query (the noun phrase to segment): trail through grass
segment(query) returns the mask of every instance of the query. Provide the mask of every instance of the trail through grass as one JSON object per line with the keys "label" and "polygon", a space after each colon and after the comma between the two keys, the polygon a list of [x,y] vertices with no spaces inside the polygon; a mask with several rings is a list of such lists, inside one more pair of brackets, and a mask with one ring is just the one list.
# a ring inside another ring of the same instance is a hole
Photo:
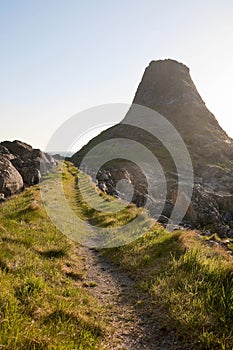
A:
{"label": "trail through grass", "polygon": [[154,305],[162,307],[161,322],[167,330],[174,329],[185,349],[189,348],[187,344],[193,344],[195,349],[210,349],[233,350],[233,258],[220,247],[211,248],[205,244],[197,232],[180,231],[169,233],[161,227],[157,226],[142,238],[127,246],[104,251],[105,255],[109,256],[115,263],[126,270],[153,299]]}
{"label": "trail through grass", "polygon": [[0,207],[0,283],[1,287],[0,298],[0,344],[2,349],[14,350],[61,349],[67,350],[80,349],[99,349],[106,328],[99,316],[103,310],[82,286],[78,281],[82,280],[83,268],[83,262],[77,255],[77,246],[65,236],[58,231],[47,216],[40,198],[39,186],[27,190],[9,201]]}
{"label": "trail through grass", "polygon": [[[110,334],[108,312],[104,305],[100,305],[94,297],[88,292],[88,288],[95,288],[95,281],[85,281],[84,258],[78,255],[78,245],[59,232],[47,216],[40,197],[39,187],[35,186],[16,196],[0,207],[0,340],[1,348],[9,350],[102,349],[106,333]],[[121,269],[127,272],[135,282],[138,288],[148,294],[151,307],[158,310],[154,324],[159,324],[165,338],[169,332],[173,332],[178,340],[178,344],[173,344],[175,349],[206,349],[233,350],[233,258],[218,245],[211,248],[198,232],[181,230],[170,233],[156,223],[148,232],[131,243],[121,247],[101,250],[99,254],[112,260]],[[70,164],[66,163],[62,174],[65,193],[70,206],[80,217],[91,225],[107,228],[117,227],[131,221],[140,214],[140,210],[131,204],[118,213],[111,214],[94,210],[84,201],[75,181],[77,170]],[[87,196],[92,195],[94,191],[105,199],[106,203],[115,201],[99,191],[87,176],[80,173],[84,178],[84,190]],[[52,174],[46,181],[54,181]],[[135,309],[135,313],[140,304],[140,299]],[[145,309],[144,313],[145,317],[149,311]],[[145,215],[145,221],[151,219]]]}

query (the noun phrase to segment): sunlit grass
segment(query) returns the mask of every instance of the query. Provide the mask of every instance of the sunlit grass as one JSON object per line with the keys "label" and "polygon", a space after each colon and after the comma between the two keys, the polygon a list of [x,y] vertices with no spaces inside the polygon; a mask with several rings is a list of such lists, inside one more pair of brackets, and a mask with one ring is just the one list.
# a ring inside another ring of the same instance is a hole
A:
{"label": "sunlit grass", "polygon": [[2,206],[0,212],[0,283],[1,287],[0,300],[0,347],[9,350],[52,349],[99,349],[105,329],[99,316],[102,310],[95,301],[84,289],[78,281],[82,279],[83,267],[83,262],[77,255],[77,246],[60,233],[47,216],[40,198],[39,187],[33,187],[12,199]]}
{"label": "sunlit grass", "polygon": [[233,258],[221,248],[211,248],[206,245],[196,232],[180,231],[169,233],[161,227],[155,226],[148,234],[127,246],[103,251],[111,258],[138,280],[141,287],[151,295],[156,305],[163,309],[161,316],[161,321],[166,329],[174,329],[186,349],[188,344],[194,344],[196,349],[232,349],[233,343]]}
{"label": "sunlit grass", "polygon": [[[2,348],[10,350],[39,349],[100,349],[106,326],[101,315],[106,312],[85,290],[83,262],[78,255],[78,246],[57,230],[48,218],[41,201],[38,187],[33,187],[5,203],[0,210],[0,281],[1,285],[0,302],[0,343]],[[174,329],[184,349],[194,344],[196,349],[211,349],[232,350],[233,343],[233,258],[218,245],[214,246],[209,245],[209,241],[219,241],[217,234],[207,238],[199,236],[197,232],[181,230],[170,233],[157,223],[148,232],[133,242],[122,247],[102,250],[103,252],[136,279],[140,287],[152,297],[152,307],[160,309],[159,323],[167,332]],[[117,205],[114,198],[106,195],[97,189],[89,177],[80,172],[83,179],[83,190],[86,196],[92,196],[94,191],[103,198],[102,211],[93,210],[83,199],[76,178],[78,170],[66,162],[63,171],[63,185],[68,202],[79,217],[95,226],[106,228],[118,227],[135,219],[142,209],[130,204],[117,213],[110,213],[105,211],[110,202]],[[53,181],[52,173],[45,181]]]}
{"label": "sunlit grass", "polygon": [[[168,232],[159,224],[155,224],[147,233],[130,244],[121,247],[103,250],[103,254],[108,256],[127,271],[138,281],[139,285],[151,295],[155,306],[163,309],[161,316],[161,322],[167,330],[174,329],[186,349],[191,343],[198,349],[233,349],[233,258],[218,245],[213,247],[205,243],[205,240],[219,240],[217,233],[208,239],[194,231],[179,230],[172,233]],[[135,207],[129,208],[117,215],[108,215],[94,211],[83,202],[79,192],[76,187],[76,199],[79,205],[79,209],[84,216],[96,224],[110,227],[124,222],[123,217],[128,215],[127,220],[132,220],[139,209]],[[86,192],[90,191],[90,180],[87,176]],[[107,195],[101,194],[107,199]]]}
{"label": "sunlit grass", "polygon": [[[92,237],[98,243],[97,247],[105,247],[122,245],[142,236],[155,221],[149,217],[147,211],[137,207],[133,204],[129,204],[104,193],[93,183],[91,177],[78,170],[70,163],[65,163],[65,167],[63,171],[70,172],[76,176],[75,184],[65,180],[63,183],[67,199],[79,219],[83,220],[87,225],[83,228],[79,225],[79,236],[76,237],[80,242],[85,241],[85,236]],[[94,228],[98,228],[97,232]],[[73,195],[75,192],[75,199]],[[84,239],[82,236],[83,232]]]}

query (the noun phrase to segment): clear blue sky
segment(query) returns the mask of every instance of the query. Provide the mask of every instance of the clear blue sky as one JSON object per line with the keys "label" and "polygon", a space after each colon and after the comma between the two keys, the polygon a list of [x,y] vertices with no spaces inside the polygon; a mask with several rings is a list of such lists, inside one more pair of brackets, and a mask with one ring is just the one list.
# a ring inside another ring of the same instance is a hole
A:
{"label": "clear blue sky", "polygon": [[0,41],[1,45],[0,64],[0,109],[1,117],[0,140],[9,139],[20,139],[29,143],[36,147],[44,148],[55,129],[71,116],[82,110],[96,105],[114,102],[131,102],[144,70],[150,61],[163,58],[172,58],[181,61],[190,67],[192,77],[208,107],[213,112],[224,129],[233,137],[232,108],[233,56],[232,40],[233,28],[233,0],[212,1],[208,0],[185,1],[181,0],[120,0],[116,1],[106,0],[21,0],[0,0]]}

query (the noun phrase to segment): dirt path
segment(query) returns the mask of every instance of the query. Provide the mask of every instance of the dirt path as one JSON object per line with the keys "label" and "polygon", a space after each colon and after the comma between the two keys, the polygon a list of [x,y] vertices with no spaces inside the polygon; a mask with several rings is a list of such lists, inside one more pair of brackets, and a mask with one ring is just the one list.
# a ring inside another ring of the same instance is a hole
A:
{"label": "dirt path", "polygon": [[100,256],[98,252],[84,247],[80,247],[79,254],[83,257],[85,262],[86,276],[84,282],[91,293],[100,303],[102,303],[107,311],[107,319],[111,325],[114,333],[109,335],[103,344],[104,349],[113,350],[140,350],[144,349],[151,350],[158,350],[183,349],[176,340],[175,334],[166,330],[157,321],[159,310],[153,307],[153,302],[148,300],[149,296],[137,287],[136,283],[124,272],[120,271],[118,267],[110,262],[104,257]]}

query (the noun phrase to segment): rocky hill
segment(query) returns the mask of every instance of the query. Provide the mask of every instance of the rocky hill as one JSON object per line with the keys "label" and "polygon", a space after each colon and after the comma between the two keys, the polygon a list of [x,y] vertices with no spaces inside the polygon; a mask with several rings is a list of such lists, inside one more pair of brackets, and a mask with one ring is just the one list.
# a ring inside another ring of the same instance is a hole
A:
{"label": "rocky hill", "polygon": [[55,164],[54,159],[49,155],[44,153],[38,149],[34,149],[29,145],[20,141],[5,141],[0,143],[0,200],[4,201],[6,197],[8,197],[23,190],[25,186],[30,186],[39,183],[41,175],[45,175]]}
{"label": "rocky hill", "polygon": [[[214,116],[207,108],[191,78],[189,70],[185,65],[170,59],[165,60],[152,61],[145,71],[132,103],[150,108],[164,116],[176,129],[182,137],[190,154],[194,171],[194,186],[192,200],[185,217],[181,224],[185,224],[194,227],[216,231],[221,235],[233,236],[233,141],[220,126]],[[176,167],[171,155],[163,144],[149,133],[139,128],[126,125],[128,117],[132,119],[133,110],[130,110],[122,122],[115,126],[106,130],[92,140],[71,158],[72,162],[76,165],[80,165],[83,158],[93,147],[106,140],[117,138],[122,138],[134,140],[144,145],[156,156],[162,167],[166,177],[168,192],[164,209],[160,219],[162,221],[167,220],[177,199],[177,180]],[[132,201],[140,206],[144,205],[147,194],[147,183],[144,174],[136,165],[131,162],[124,160],[124,153],[120,159],[106,163],[98,172],[97,178],[99,186],[106,192],[118,196],[124,196],[116,188],[117,182],[122,179],[128,179],[133,184],[135,189]],[[97,169],[86,169],[91,175]],[[181,195],[180,201],[186,200]]]}

